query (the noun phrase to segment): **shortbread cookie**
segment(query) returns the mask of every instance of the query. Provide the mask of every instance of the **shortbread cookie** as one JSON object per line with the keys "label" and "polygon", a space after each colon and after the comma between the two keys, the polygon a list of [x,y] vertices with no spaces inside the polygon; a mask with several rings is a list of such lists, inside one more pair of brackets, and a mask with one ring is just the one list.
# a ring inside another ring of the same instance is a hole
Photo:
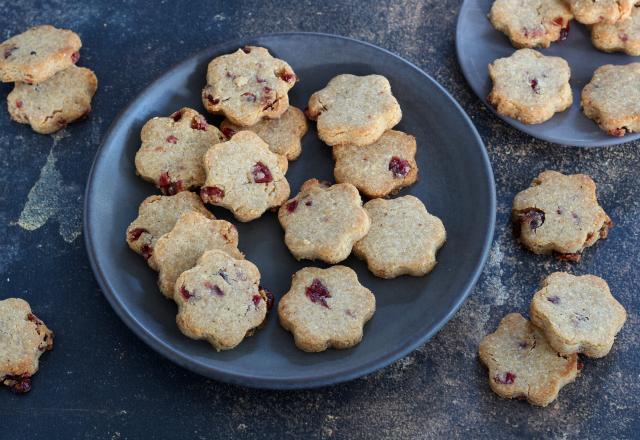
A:
{"label": "shortbread cookie", "polygon": [[418,167],[415,160],[416,148],[416,141],[414,137],[399,131],[389,130],[384,133],[379,140],[367,146],[347,145],[341,145],[333,147],[333,156],[335,160],[334,175],[337,183],[350,183],[357,187],[364,195],[371,198],[384,197],[414,183],[417,179]]}
{"label": "shortbread cookie", "polygon": [[223,135],[214,125],[209,125],[204,117],[196,111],[186,107],[177,111],[168,117],[155,117],[146,123],[141,132],[141,138],[142,144],[135,157],[136,172],[144,179],[153,183],[165,194],[171,195],[184,191],[202,186],[205,180],[205,172],[203,164],[203,156],[210,147],[225,140]]}
{"label": "shortbread cookie", "polygon": [[572,105],[573,99],[571,88],[569,84],[570,70],[568,63],[564,59],[557,57],[545,56],[533,49],[520,49],[509,57],[495,60],[489,67],[489,74],[494,84],[488,100],[496,109],[499,114],[516,119],[526,124],[538,124],[549,120],[555,113],[564,111]]}
{"label": "shortbread cookie", "polygon": [[128,227],[126,233],[126,240],[130,248],[145,258],[151,264],[155,262],[151,257],[157,239],[171,231],[182,214],[191,211],[195,211],[210,219],[214,219],[213,215],[208,211],[198,196],[191,192],[185,191],[172,196],[162,196],[154,195],[147,198],[140,204],[137,217]]}
{"label": "shortbread cookie", "polygon": [[546,254],[554,252],[559,259],[579,262],[582,251],[607,235],[612,222],[598,202],[596,195],[596,185],[590,177],[583,174],[565,175],[555,171],[544,171],[533,180],[529,188],[518,193],[514,199],[512,213],[513,222],[520,228],[519,237],[525,247],[537,254]]}
{"label": "shortbread cookie", "polygon": [[360,146],[368,145],[378,140],[386,130],[391,129],[401,121],[402,113],[399,105],[392,93],[390,83],[384,76],[378,75],[358,76],[347,74],[335,76],[325,88],[314,93],[311,97],[308,104],[307,115],[311,120],[317,120],[317,128],[320,139],[330,146],[349,144]]}
{"label": "shortbread cookie", "polygon": [[581,23],[588,25],[604,22],[613,23],[626,19],[631,13],[635,0],[569,0],[569,4],[576,20]]}
{"label": "shortbread cookie", "polygon": [[480,360],[489,368],[489,382],[493,391],[501,397],[525,399],[532,404],[544,407],[557,398],[559,390],[567,384],[574,381],[579,372],[577,354],[560,355],[549,345],[542,332],[518,313],[512,313],[503,318],[495,332],[482,339],[479,350]]}
{"label": "shortbread cookie", "polygon": [[606,65],[598,68],[590,82],[584,88],[582,92],[582,107],[585,115],[596,122],[602,130],[613,136],[623,136],[627,133],[640,132],[640,72],[640,63],[633,63],[625,65]]}
{"label": "shortbread cookie", "polygon": [[543,331],[552,348],[562,354],[582,353],[593,358],[605,357],[610,351],[616,336],[626,321],[626,310],[612,295],[607,283],[601,278],[592,275],[576,276],[561,272],[556,272],[547,277],[542,284],[542,288],[535,294],[531,303],[530,314],[532,323]]}
{"label": "shortbread cookie", "polygon": [[20,123],[29,124],[35,132],[43,134],[53,133],[63,128],[68,124],[89,114],[91,110],[91,101],[97,89],[97,78],[90,69],[73,66],[57,73],[46,81],[32,85],[24,83],[16,83],[12,92],[7,96],[8,110],[13,120]]}
{"label": "shortbread cookie", "polygon": [[375,311],[376,303],[373,293],[359,283],[356,273],[350,268],[343,266],[334,266],[327,269],[309,267],[301,269],[293,275],[291,289],[283,296],[278,305],[278,313],[281,325],[293,334],[296,347],[308,352],[319,352],[331,348],[343,349],[355,346],[362,340],[364,324],[371,319]]}
{"label": "shortbread cookie", "polygon": [[365,203],[364,208],[371,219],[371,226],[366,236],[354,245],[353,250],[356,256],[366,261],[369,269],[378,277],[391,278],[406,274],[417,276],[422,276],[431,271],[436,264],[436,253],[446,240],[446,232],[442,222],[439,218],[428,213],[426,207],[418,198],[410,195],[390,200],[380,199],[375,199]]}
{"label": "shortbread cookie", "polygon": [[11,388],[15,393],[27,393],[31,388],[31,377],[39,370],[39,359],[43,352],[53,348],[53,334],[42,321],[33,314],[29,305],[26,301],[18,298],[8,298],[0,302],[0,383]]}
{"label": "shortbread cookie", "polygon": [[29,84],[40,83],[50,78],[55,74],[75,64],[79,59],[79,51],[82,45],[79,37],[76,33],[69,30],[59,29],[49,25],[42,25],[31,28],[23,33],[12,37],[0,44],[0,82],[21,82]]}
{"label": "shortbread cookie", "polygon": [[231,54],[216,57],[209,63],[207,73],[207,83],[202,92],[203,104],[208,111],[215,114],[224,114],[232,123],[242,126],[252,126],[257,123],[263,118],[277,118],[285,112],[289,106],[288,92],[296,82],[297,78],[291,66],[282,60],[272,57],[266,48],[252,46],[247,46]]}
{"label": "shortbread cookie", "polygon": [[[290,106],[278,119],[264,119],[252,126],[243,129],[254,132],[269,145],[269,149],[273,152],[284,156],[289,160],[294,160],[298,158],[301,153],[301,140],[308,131],[308,125],[304,114],[300,109]],[[229,139],[243,128],[225,119],[221,125],[221,130],[224,134]]]}
{"label": "shortbread cookie", "polygon": [[203,201],[229,209],[237,219],[243,222],[247,222],[258,218],[268,209],[279,206],[289,197],[290,191],[289,184],[284,175],[287,169],[288,162],[285,157],[271,152],[268,145],[254,133],[249,131],[242,131],[233,136],[231,140],[216,145],[208,150],[204,157],[204,162],[206,173],[206,181],[200,192]]}
{"label": "shortbread cookie", "polygon": [[251,335],[266,319],[268,300],[264,290],[260,287],[260,272],[254,264],[246,260],[236,259],[219,250],[211,250],[204,253],[198,260],[196,266],[182,273],[177,279],[173,297],[179,309],[176,319],[179,329],[188,337],[198,340],[206,340],[218,351],[231,349],[237,346],[246,337]]}
{"label": "shortbread cookie", "polygon": [[357,189],[353,185],[344,183],[332,185],[322,183],[315,179],[310,179],[305,182],[296,196],[280,207],[278,214],[279,220],[285,232],[285,243],[296,259],[322,260],[330,264],[335,264],[347,258],[351,252],[354,243],[363,238],[369,230],[370,226],[369,216],[362,206],[362,201]]}
{"label": "shortbread cookie", "polygon": [[564,0],[495,0],[490,11],[489,18],[494,27],[505,34],[510,40],[513,46],[517,48],[534,48],[539,47],[546,48],[553,42],[566,39],[568,35],[573,14]]}
{"label": "shortbread cookie", "polygon": [[607,23],[600,23],[593,26],[591,36],[594,46],[599,49],[606,52],[623,52],[633,56],[640,56],[640,3],[634,7],[629,18],[613,24]]}
{"label": "shortbread cookie", "polygon": [[162,236],[157,240],[150,264],[159,271],[158,285],[161,291],[167,298],[172,298],[176,279],[183,272],[195,266],[198,260],[205,251],[215,249],[223,251],[233,257],[239,259],[245,258],[238,248],[238,235],[236,227],[225,220],[213,220],[196,211],[190,211],[181,215],[174,227],[170,232]]}

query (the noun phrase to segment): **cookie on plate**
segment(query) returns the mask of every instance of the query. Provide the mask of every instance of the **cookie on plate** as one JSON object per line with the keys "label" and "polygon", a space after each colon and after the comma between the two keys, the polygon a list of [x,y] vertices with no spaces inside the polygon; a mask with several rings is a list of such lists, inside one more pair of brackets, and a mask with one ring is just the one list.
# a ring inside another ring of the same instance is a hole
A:
{"label": "cookie on plate", "polygon": [[145,258],[151,265],[154,261],[151,257],[157,239],[172,230],[180,216],[186,212],[195,211],[210,219],[214,219],[213,215],[206,209],[199,196],[189,191],[185,191],[172,196],[162,196],[154,195],[148,197],[139,205],[138,216],[128,227],[126,233],[126,241],[131,249]]}
{"label": "cookie on plate", "polygon": [[628,18],[636,0],[569,0],[569,4],[576,20],[581,23],[588,25],[604,22],[611,23],[615,23]]}
{"label": "cookie on plate", "polygon": [[235,226],[224,220],[213,220],[196,211],[190,211],[181,215],[172,230],[158,239],[152,256],[150,265],[159,271],[158,284],[161,291],[167,298],[173,298],[174,284],[181,273],[195,266],[198,260],[205,251],[215,249],[223,251],[232,257],[243,260],[244,256],[238,249],[238,234]]}
{"label": "cookie on plate", "polygon": [[366,261],[369,269],[377,276],[383,278],[394,278],[401,275],[407,274],[415,276],[422,276],[431,271],[436,264],[436,253],[446,240],[446,231],[440,219],[428,213],[423,203],[416,197],[409,195],[390,200],[380,199],[375,199],[365,203],[364,208],[371,219],[371,226],[366,236],[354,245],[353,250],[356,256]]}
{"label": "cookie on plate", "polygon": [[625,65],[607,65],[599,67],[594,73],[593,78],[583,89],[581,102],[584,114],[596,122],[602,130],[613,136],[623,136],[627,133],[640,132],[640,86],[640,63],[633,63]]}
{"label": "cookie on plate", "polygon": [[308,125],[304,114],[300,109],[290,106],[278,119],[264,119],[250,127],[243,128],[233,123],[226,119],[222,122],[220,128],[224,135],[229,139],[238,132],[243,130],[248,130],[254,132],[269,145],[269,149],[273,152],[284,156],[289,160],[296,160],[302,152],[301,140],[308,131]]}
{"label": "cookie on plate", "polygon": [[369,216],[362,206],[362,201],[357,189],[353,185],[345,183],[332,185],[320,182],[316,179],[310,179],[303,184],[298,194],[280,207],[278,214],[279,221],[285,231],[285,243],[295,258],[299,260],[303,259],[320,260],[330,264],[335,264],[347,258],[351,252],[354,243],[363,238],[369,230],[370,226]]}
{"label": "cookie on plate", "polygon": [[350,268],[343,266],[334,266],[327,269],[309,267],[301,269],[293,275],[291,289],[283,296],[278,305],[278,313],[281,325],[293,334],[296,347],[308,352],[319,352],[331,348],[343,349],[355,346],[362,340],[364,324],[371,319],[375,311],[376,303],[373,293],[359,283],[356,273]]}
{"label": "cookie on plate", "polygon": [[288,163],[285,157],[271,152],[268,145],[255,133],[248,131],[241,131],[233,136],[230,140],[211,147],[204,156],[206,175],[205,185],[201,189],[201,197],[204,202],[229,209],[239,221],[246,222],[259,218],[266,210],[279,206],[289,197],[290,189],[288,182],[284,175],[287,169]]}
{"label": "cookie on plate", "polygon": [[31,388],[31,377],[39,370],[39,359],[43,352],[53,348],[53,334],[42,321],[33,314],[29,305],[26,301],[18,298],[8,298],[0,302],[0,382],[16,393],[27,393]]}
{"label": "cookie on plate", "polygon": [[612,224],[611,220],[599,204],[596,195],[596,185],[590,177],[584,174],[564,175],[555,171],[544,171],[533,180],[529,188],[518,193],[514,199],[512,213],[513,221],[519,229],[519,237],[524,246],[533,252],[539,254],[555,253],[558,259],[576,262],[580,260],[581,254],[584,249],[596,243],[599,239],[607,237],[608,231]]}
{"label": "cookie on plate", "polygon": [[87,115],[91,109],[91,101],[97,89],[97,78],[91,70],[82,67],[72,66],[60,71],[45,81],[37,84],[17,83],[7,97],[8,110],[13,120],[20,123],[29,124],[35,132],[43,134],[50,134],[63,128],[68,124]]}
{"label": "cookie on plate", "polygon": [[594,46],[599,49],[606,52],[624,52],[629,55],[636,56],[640,56],[640,3],[633,8],[631,16],[627,19],[614,23],[600,23],[591,27],[591,36]]}
{"label": "cookie on plate", "polygon": [[396,192],[402,188],[413,184],[417,180],[418,168],[415,160],[416,148],[416,141],[414,137],[399,131],[389,130],[382,135],[379,140],[367,146],[347,145],[341,145],[333,147],[333,156],[335,160],[334,175],[337,183],[350,183],[357,187],[364,195],[370,198],[384,197]]}
{"label": "cookie on plate", "polygon": [[573,16],[569,7],[564,0],[495,0],[489,14],[489,18],[494,28],[504,33],[510,40],[513,46],[517,48],[534,48],[539,47],[546,48],[553,42],[567,38]]}
{"label": "cookie on plate", "polygon": [[526,124],[538,124],[549,120],[555,113],[564,111],[572,105],[573,99],[571,88],[569,84],[570,70],[568,63],[560,57],[544,56],[540,52],[530,49],[520,49],[507,58],[498,59],[489,65],[489,74],[493,83],[493,88],[488,97],[489,103],[493,105],[499,114],[516,119]]}
{"label": "cookie on plate", "polygon": [[402,113],[398,102],[392,93],[390,83],[384,76],[378,75],[357,76],[348,74],[343,74],[335,77],[329,82],[325,88],[314,93],[311,97],[308,104],[307,115],[311,119],[317,121],[317,128],[320,139],[330,146],[349,144],[360,146],[368,145],[378,140],[386,130],[391,129],[401,121]]}
{"label": "cookie on plate", "polygon": [[136,172],[144,179],[153,183],[165,194],[169,195],[203,186],[205,179],[205,172],[203,164],[203,156],[210,147],[225,140],[224,136],[215,126],[208,124],[205,118],[195,110],[186,107],[177,111],[168,117],[154,117],[143,126],[141,133],[141,140],[142,144],[135,157]]}
{"label": "cookie on plate", "polygon": [[228,350],[237,346],[244,338],[253,334],[266,318],[268,299],[264,290],[260,286],[260,272],[254,264],[246,260],[236,259],[219,250],[209,250],[201,256],[194,267],[182,273],[176,281],[173,297],[179,308],[176,321],[183,334],[195,340],[206,340],[217,350]]}
{"label": "cookie on plate", "polygon": [[577,354],[563,355],[556,352],[549,344],[540,330],[518,313],[511,313],[504,317],[495,332],[484,337],[480,344],[479,353],[480,359],[489,369],[489,382],[492,390],[501,397],[508,398],[526,399],[529,403],[540,406],[546,406],[557,398],[560,389],[569,383],[573,382],[579,373]]}
{"label": "cookie on plate", "polygon": [[50,78],[55,74],[75,64],[79,58],[79,51],[82,45],[79,37],[74,31],[59,29],[49,25],[42,25],[31,28],[24,32],[14,36],[0,44],[0,82],[21,82],[29,84],[40,83]]}
{"label": "cookie on plate", "polygon": [[553,349],[562,354],[582,353],[593,358],[605,357],[612,348],[615,337],[626,321],[626,310],[612,295],[607,283],[601,278],[592,275],[576,276],[562,272],[556,272],[547,277],[543,282],[540,290],[534,295],[530,308],[531,322],[542,330]]}
{"label": "cookie on plate", "polygon": [[292,68],[285,61],[272,57],[268,50],[261,47],[247,46],[232,53],[215,58],[208,64],[207,77],[207,83],[202,92],[203,104],[208,111],[215,114],[224,114],[232,123],[242,126],[252,126],[257,123],[263,118],[279,118],[289,107],[288,92],[296,82],[297,78]]}

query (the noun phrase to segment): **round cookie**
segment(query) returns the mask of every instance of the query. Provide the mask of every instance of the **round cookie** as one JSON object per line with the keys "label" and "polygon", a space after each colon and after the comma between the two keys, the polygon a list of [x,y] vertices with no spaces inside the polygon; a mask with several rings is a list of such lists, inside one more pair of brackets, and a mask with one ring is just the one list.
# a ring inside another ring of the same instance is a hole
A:
{"label": "round cookie", "polygon": [[[296,160],[302,152],[301,140],[308,131],[308,125],[304,113],[296,107],[290,106],[278,119],[264,119],[252,126],[243,129],[254,132],[256,134],[269,145],[269,149],[273,152],[284,156],[289,160]],[[225,119],[221,124],[220,128],[224,135],[229,139],[243,128]]]}
{"label": "round cookie", "polygon": [[309,267],[301,269],[293,275],[291,289],[283,296],[278,305],[278,313],[281,325],[293,334],[296,347],[308,352],[320,352],[329,348],[346,349],[354,346],[362,341],[364,324],[371,319],[375,311],[376,302],[373,293],[359,283],[356,273],[350,268],[343,266],[334,266],[327,269]]}
{"label": "round cookie", "polygon": [[629,55],[636,56],[640,56],[640,3],[634,7],[629,18],[613,24],[609,23],[600,23],[592,26],[591,33],[592,42],[596,48],[606,52],[624,52]]}
{"label": "round cookie", "polygon": [[53,334],[42,321],[33,314],[29,305],[26,301],[18,298],[8,298],[0,302],[0,382],[16,393],[27,393],[31,388],[31,377],[39,370],[39,359],[43,352],[53,348]]}
{"label": "round cookie", "polygon": [[202,158],[210,147],[225,140],[223,135],[214,125],[209,125],[204,117],[196,111],[186,107],[177,111],[168,117],[154,117],[145,124],[141,132],[141,138],[142,144],[135,157],[136,172],[144,179],[153,183],[165,194],[171,195],[184,191],[202,186],[205,180],[205,172]]}
{"label": "round cookie", "polygon": [[415,276],[422,276],[431,271],[436,264],[436,253],[446,240],[446,231],[440,219],[428,213],[426,207],[418,198],[410,195],[390,200],[380,199],[375,199],[365,203],[364,208],[371,219],[371,226],[366,236],[354,245],[353,250],[356,256],[366,261],[369,269],[377,276],[383,278],[394,278],[401,275],[407,274]]}
{"label": "round cookie", "polygon": [[519,237],[522,244],[534,253],[541,254],[556,253],[557,258],[570,261],[579,261],[583,250],[607,235],[612,223],[609,217],[598,203],[596,195],[596,185],[590,177],[583,174],[565,175],[555,171],[544,171],[533,180],[529,188],[518,193],[513,200],[512,219],[519,228]]}
{"label": "round cookie", "polygon": [[347,258],[351,252],[354,243],[363,238],[369,230],[370,226],[369,216],[362,206],[362,201],[357,189],[351,184],[339,184],[331,185],[322,183],[315,179],[310,179],[305,182],[296,196],[280,207],[278,214],[279,221],[285,231],[285,244],[296,259],[318,259],[330,264],[335,264]]}
{"label": "round cookie", "polygon": [[598,124],[602,130],[613,136],[623,136],[627,133],[640,132],[640,78],[640,63],[632,63],[625,65],[607,65],[599,67],[591,80],[583,89],[581,103],[584,114]]}
{"label": "round cookie", "polygon": [[246,222],[259,218],[266,210],[279,206],[289,197],[290,191],[289,184],[284,175],[287,169],[288,163],[285,157],[271,152],[268,145],[254,133],[249,131],[240,131],[230,140],[211,147],[204,156],[206,175],[205,185],[201,189],[201,197],[204,202],[229,209],[239,221]]}
{"label": "round cookie", "polygon": [[385,197],[404,187],[411,185],[417,180],[418,168],[415,158],[416,150],[416,141],[414,137],[399,131],[388,130],[375,143],[366,146],[348,145],[333,146],[333,155],[335,162],[334,175],[337,183],[351,183],[366,196],[370,198]]}
{"label": "round cookie", "polygon": [[18,82],[7,98],[8,111],[14,121],[25,124],[30,124],[32,129],[37,133],[48,134],[55,132],[63,128],[68,124],[87,115],[91,110],[91,101],[97,89],[97,79],[94,73],[89,69],[72,65],[64,70],[60,71],[45,81],[34,85]]}
{"label": "round cookie", "polygon": [[79,37],[76,33],[69,30],[59,29],[49,25],[35,26],[22,33],[14,36],[0,44],[0,81],[33,84],[40,83],[50,78],[55,74],[75,64],[79,59],[79,51],[82,45]]}
{"label": "round cookie", "polygon": [[563,59],[558,57],[544,56],[540,52],[530,49],[520,49],[507,58],[498,59],[489,65],[489,74],[493,83],[493,88],[487,99],[496,109],[499,114],[516,119],[526,124],[537,124],[547,121],[557,112],[561,112],[572,106],[573,98],[571,88],[569,84],[570,70],[568,63]]}
{"label": "round cookie", "polygon": [[610,351],[616,336],[626,321],[626,312],[623,306],[613,297],[607,284],[603,279],[592,275],[576,276],[561,272],[556,272],[547,277],[543,282],[541,288],[533,297],[530,308],[531,322],[542,330],[552,348],[562,354],[582,353],[593,358],[605,357]]}
{"label": "round cookie", "polygon": [[176,280],[181,273],[195,266],[198,260],[205,251],[215,249],[220,250],[235,258],[241,259],[245,257],[238,249],[238,232],[234,225],[224,220],[213,220],[204,215],[194,211],[190,211],[181,215],[172,230],[158,239],[151,260],[150,265],[159,271],[158,285],[161,291],[167,298],[172,298]]}
{"label": "round cookie", "polygon": [[182,214],[191,211],[195,211],[210,219],[215,219],[213,215],[206,209],[199,196],[189,191],[184,191],[172,196],[162,196],[154,195],[148,197],[139,205],[138,216],[128,227],[126,233],[126,241],[131,249],[145,258],[151,266],[154,261],[151,257],[155,244],[158,238],[171,231]]}
{"label": "round cookie", "polygon": [[251,46],[247,46],[231,54],[220,56],[214,59],[209,63],[207,73],[207,83],[202,92],[203,104],[208,111],[215,114],[224,114],[232,123],[242,126],[252,126],[257,123],[263,118],[277,118],[285,112],[289,106],[288,92],[296,82],[297,78],[291,67],[284,61],[271,56],[266,48]]}
{"label": "round cookie", "polygon": [[513,46],[517,48],[524,48],[549,47],[552,42],[567,39],[573,15],[565,0],[495,0],[489,14],[489,18],[493,26],[499,31],[503,32],[510,40]]}
{"label": "round cookie", "polygon": [[579,372],[577,354],[561,355],[552,349],[541,331],[518,313],[511,313],[504,317],[495,332],[484,337],[480,344],[479,353],[481,362],[486,365],[489,371],[489,382],[492,390],[501,397],[525,399],[533,405],[546,406],[557,398],[560,389],[575,380]]}
{"label": "round cookie", "polygon": [[399,123],[402,117],[402,113],[399,105],[392,93],[390,83],[384,76],[378,75],[358,76],[347,74],[335,76],[325,88],[314,93],[311,97],[308,104],[307,115],[310,119],[317,121],[317,128],[320,139],[330,146],[349,144],[360,146],[368,145],[378,140],[386,130],[390,129]]}
{"label": "round cookie", "polygon": [[636,0],[569,0],[569,4],[576,20],[581,23],[588,25],[604,22],[613,23],[623,20],[629,17],[630,13]]}

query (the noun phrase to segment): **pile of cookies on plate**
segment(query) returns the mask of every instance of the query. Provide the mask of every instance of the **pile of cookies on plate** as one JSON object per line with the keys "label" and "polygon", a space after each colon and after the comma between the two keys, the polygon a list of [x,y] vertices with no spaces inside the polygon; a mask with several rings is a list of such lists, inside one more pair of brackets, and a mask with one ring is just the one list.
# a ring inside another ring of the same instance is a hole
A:
{"label": "pile of cookies on plate", "polygon": [[[505,34],[517,50],[510,57],[498,59],[489,65],[489,75],[494,84],[488,100],[500,114],[516,119],[526,124],[539,124],[551,119],[555,113],[562,112],[572,106],[573,98],[570,83],[571,70],[569,64],[563,58],[544,55],[533,48],[547,48],[552,42],[567,39],[572,19],[590,27],[593,45],[600,50],[608,52],[623,52],[632,56],[640,56],[640,3],[636,0],[495,0],[490,11],[489,18],[494,27]],[[591,80],[582,90],[581,105],[584,114],[598,124],[602,130],[613,136],[623,136],[627,133],[640,131],[640,63],[632,63],[624,65],[603,65],[595,71]]]}
{"label": "pile of cookies on plate", "polygon": [[[219,129],[208,123],[203,114],[185,107],[166,117],[154,117],[142,127],[142,144],[135,158],[136,172],[163,192],[143,200],[137,217],[126,230],[126,242],[158,272],[159,291],[178,305],[177,325],[189,338],[207,340],[217,350],[231,349],[262,326],[275,297],[260,285],[260,270],[239,251],[237,229],[228,221],[215,219],[204,203],[228,209],[238,221],[249,222],[274,209],[285,233],[284,242],[296,259],[317,260],[334,265],[344,260],[354,251],[378,277],[391,278],[405,274],[420,276],[430,272],[436,263],[436,252],[444,244],[446,233],[442,222],[428,211],[417,197],[383,198],[417,181],[416,138],[391,128],[398,124],[403,114],[387,79],[378,75],[339,75],[310,97],[306,112],[289,105],[288,92],[299,79],[289,64],[272,56],[265,48],[249,46],[215,58],[209,63],[202,101],[208,112],[226,117]],[[278,303],[280,324],[293,335],[298,348],[312,352],[356,346],[363,338],[363,327],[375,312],[375,295],[360,283],[353,269],[337,264],[326,269],[307,267],[293,274],[291,288]],[[310,178],[291,199],[286,173],[290,162],[301,155],[301,139],[308,130],[307,117],[317,122],[318,136],[334,149],[336,185]],[[364,206],[360,193],[372,199]],[[412,233],[397,234],[399,228]]]}

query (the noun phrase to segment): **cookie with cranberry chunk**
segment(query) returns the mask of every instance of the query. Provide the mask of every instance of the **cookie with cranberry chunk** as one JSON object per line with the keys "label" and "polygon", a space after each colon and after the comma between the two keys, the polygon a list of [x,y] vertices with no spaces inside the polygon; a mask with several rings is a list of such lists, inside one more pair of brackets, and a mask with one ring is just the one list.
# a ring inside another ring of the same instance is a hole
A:
{"label": "cookie with cranberry chunk", "polygon": [[384,197],[414,183],[417,179],[418,167],[415,160],[416,148],[416,141],[414,137],[399,131],[388,130],[375,143],[366,146],[348,145],[341,145],[333,147],[333,156],[335,160],[334,175],[337,183],[350,183],[357,187],[364,195],[370,198]]}
{"label": "cookie with cranberry chunk", "polygon": [[576,20],[581,23],[588,25],[604,22],[611,23],[615,23],[627,19],[629,16],[636,0],[569,0],[569,4]]}
{"label": "cookie with cranberry chunk", "polygon": [[214,220],[196,211],[190,211],[181,215],[172,230],[157,240],[151,260],[150,265],[159,271],[158,285],[161,291],[167,298],[172,298],[175,282],[180,274],[196,265],[197,261],[205,251],[216,249],[223,251],[235,258],[241,259],[245,257],[238,249],[238,232],[234,225],[224,220]]}
{"label": "cookie with cranberry chunk", "polygon": [[176,281],[173,296],[179,310],[176,319],[179,329],[189,338],[208,341],[216,350],[228,350],[237,346],[246,337],[252,335],[265,320],[269,301],[265,290],[260,287],[260,272],[254,264],[246,260],[236,259],[219,250],[209,250],[201,256],[194,267],[182,273]]}
{"label": "cookie with cranberry chunk", "polygon": [[195,110],[186,107],[177,111],[168,117],[154,117],[145,124],[141,132],[141,138],[142,144],[135,157],[136,172],[144,179],[155,184],[165,194],[171,195],[184,191],[202,186],[205,180],[205,170],[203,164],[203,156],[210,147],[225,140],[224,136],[215,126],[208,124],[205,118]]}
{"label": "cookie with cranberry chunk", "polygon": [[489,18],[494,27],[505,34],[510,40],[513,46],[517,48],[535,48],[539,47],[546,48],[553,42],[567,38],[573,16],[569,7],[564,0],[495,0],[490,11]]}
{"label": "cookie with cranberry chunk", "polygon": [[640,132],[640,86],[640,63],[632,63],[625,65],[607,65],[599,67],[594,73],[593,78],[584,88],[582,92],[582,107],[585,115],[596,122],[602,130],[613,136],[623,136],[627,133]]}
{"label": "cookie with cranberry chunk", "polygon": [[317,128],[320,139],[330,146],[349,144],[360,146],[368,145],[378,140],[386,130],[390,129],[399,123],[402,117],[402,113],[398,102],[392,93],[390,83],[384,76],[378,75],[357,76],[348,74],[335,76],[325,88],[314,93],[309,100],[307,114],[311,120],[317,120]]}
{"label": "cookie with cranberry chunk", "polygon": [[268,50],[261,47],[247,46],[231,54],[223,55],[213,59],[208,65],[207,76],[207,83],[202,92],[203,104],[208,111],[215,114],[222,114],[233,123],[242,126],[253,126],[263,118],[279,118],[289,107],[288,92],[296,82],[297,78],[291,66],[282,60],[272,57]]}
{"label": "cookie with cranberry chunk", "polygon": [[352,347],[360,343],[363,337],[363,327],[373,316],[376,306],[375,297],[371,291],[359,283],[356,273],[350,268],[338,265],[325,269],[309,267],[300,270],[293,275],[291,289],[283,296],[278,305],[278,313],[281,325],[292,333],[297,347],[308,352],[320,352],[330,348],[343,349]]}
{"label": "cookie with cranberry chunk", "polygon": [[579,262],[583,250],[594,244],[601,238],[606,238],[612,222],[597,200],[595,182],[588,176],[583,174],[565,175],[555,171],[544,171],[533,180],[530,187],[516,195],[513,203],[512,218],[517,227],[521,243],[534,253],[543,254],[555,253],[558,259]]}
{"label": "cookie with cranberry chunk", "polygon": [[206,209],[199,196],[189,191],[185,191],[172,196],[161,196],[155,195],[148,197],[140,204],[137,217],[128,227],[126,233],[126,240],[130,248],[145,258],[153,268],[154,261],[151,257],[156,241],[163,235],[171,231],[182,214],[192,211],[199,213],[210,219],[214,219],[213,215]]}
{"label": "cookie with cranberry chunk", "polygon": [[97,78],[90,69],[72,66],[57,73],[45,81],[37,84],[16,83],[12,91],[7,98],[8,110],[13,120],[20,123],[29,124],[35,132],[43,134],[50,134],[63,128],[68,124],[85,116],[91,111],[91,101],[97,89]]}
{"label": "cookie with cranberry chunk", "polygon": [[351,252],[354,243],[363,238],[369,230],[370,226],[369,216],[362,206],[362,201],[357,189],[353,185],[346,183],[332,185],[320,182],[316,179],[310,179],[303,184],[298,194],[280,207],[278,214],[279,221],[285,231],[285,244],[296,259],[321,260],[330,264],[335,264],[347,258]]}
{"label": "cookie with cranberry chunk", "polygon": [[0,302],[0,382],[16,393],[27,393],[31,388],[31,377],[39,370],[39,359],[43,352],[53,348],[53,334],[42,321],[33,314],[29,305],[26,301],[18,298],[8,298]]}
{"label": "cookie with cranberry chunk", "polygon": [[75,64],[79,58],[79,51],[82,45],[79,37],[74,31],[59,29],[49,25],[43,25],[33,27],[22,33],[14,36],[0,44],[0,82],[18,82],[33,84],[44,82],[59,72],[68,68]]}
{"label": "cookie with cranberry chunk", "polygon": [[308,125],[304,113],[296,107],[291,106],[278,119],[264,119],[252,126],[244,128],[233,123],[226,119],[221,123],[221,130],[224,134],[229,139],[238,132],[244,130],[252,131],[268,144],[271,151],[284,156],[289,160],[296,160],[302,152],[301,140],[308,131]]}
{"label": "cookie with cranberry chunk", "polygon": [[229,209],[239,221],[246,222],[259,218],[268,209],[279,206],[289,197],[290,191],[289,183],[284,175],[287,169],[288,163],[285,157],[271,152],[268,145],[254,133],[249,131],[241,131],[233,136],[229,141],[218,144],[208,150],[204,157],[206,180],[200,194],[203,201]]}
{"label": "cookie with cranberry chunk", "polygon": [[640,3],[634,7],[631,16],[627,19],[614,23],[600,23],[593,26],[591,30],[591,38],[595,47],[606,52],[624,52],[629,55],[636,56],[640,56]]}
{"label": "cookie with cranberry chunk", "polygon": [[355,244],[353,249],[356,256],[366,261],[369,269],[377,276],[383,278],[394,278],[401,275],[407,274],[415,276],[423,276],[432,270],[436,264],[436,253],[446,240],[446,232],[442,221],[437,217],[429,213],[424,205],[418,198],[410,195],[390,200],[380,199],[375,199],[365,203],[364,208],[371,219],[371,226],[366,236]]}
{"label": "cookie with cranberry chunk", "polygon": [[579,372],[577,354],[561,355],[550,346],[542,331],[518,313],[511,313],[502,319],[496,332],[485,336],[480,344],[479,351],[480,360],[489,370],[489,381],[491,388],[495,393],[504,398],[526,399],[531,404],[544,407],[556,399],[561,388],[574,381]]}
{"label": "cookie with cranberry chunk", "polygon": [[493,88],[487,99],[490,104],[494,106],[499,114],[516,119],[526,124],[538,124],[549,120],[555,113],[564,111],[572,105],[573,99],[571,88],[569,84],[570,70],[568,63],[560,57],[544,56],[540,52],[530,49],[520,49],[507,58],[498,59],[489,65],[489,74],[493,83]]}
{"label": "cookie with cranberry chunk", "polygon": [[530,308],[530,315],[532,323],[542,330],[553,349],[562,354],[582,353],[593,358],[605,357],[612,348],[615,337],[625,323],[627,315],[623,306],[613,297],[605,280],[593,275],[576,276],[561,272],[556,272],[547,277],[543,282],[541,288],[533,297]]}

